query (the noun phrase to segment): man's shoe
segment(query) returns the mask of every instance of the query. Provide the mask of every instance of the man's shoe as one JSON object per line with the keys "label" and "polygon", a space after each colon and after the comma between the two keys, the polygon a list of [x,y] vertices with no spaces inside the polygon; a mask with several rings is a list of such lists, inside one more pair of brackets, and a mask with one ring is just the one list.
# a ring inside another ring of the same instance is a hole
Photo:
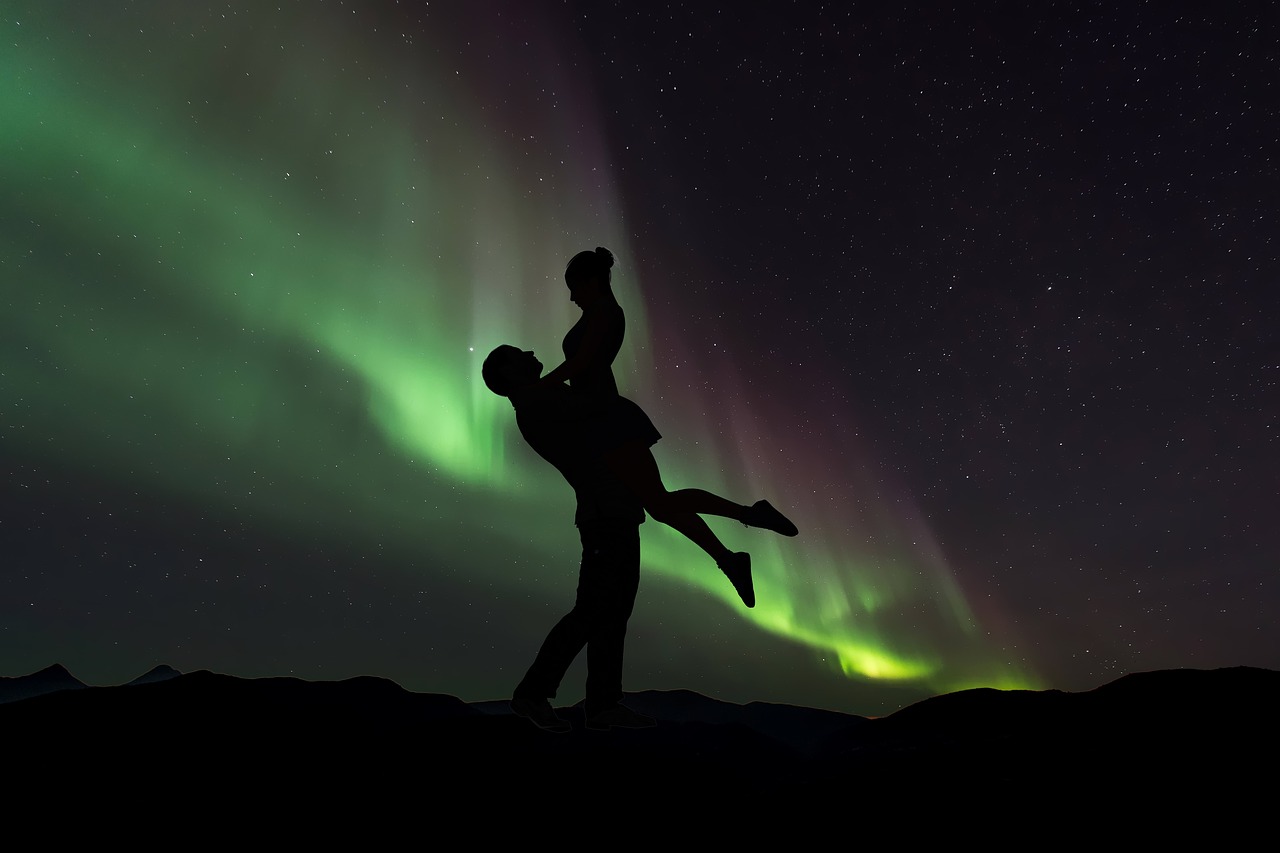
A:
{"label": "man's shoe", "polygon": [[753,608],[756,602],[751,571],[751,559],[749,554],[744,552],[734,552],[718,565],[731,582],[745,605],[749,608]]}
{"label": "man's shoe", "polygon": [[612,727],[632,729],[649,728],[657,725],[656,719],[639,713],[621,704],[617,704],[612,707],[586,717],[586,728],[596,731],[603,731]]}
{"label": "man's shoe", "polygon": [[748,526],[771,530],[785,536],[793,537],[798,534],[798,528],[785,516],[777,510],[765,499],[757,502],[749,508],[743,523]]}
{"label": "man's shoe", "polygon": [[566,733],[571,731],[571,725],[557,715],[546,698],[533,699],[520,697],[513,697],[509,704],[513,713],[529,720],[540,729],[556,733]]}

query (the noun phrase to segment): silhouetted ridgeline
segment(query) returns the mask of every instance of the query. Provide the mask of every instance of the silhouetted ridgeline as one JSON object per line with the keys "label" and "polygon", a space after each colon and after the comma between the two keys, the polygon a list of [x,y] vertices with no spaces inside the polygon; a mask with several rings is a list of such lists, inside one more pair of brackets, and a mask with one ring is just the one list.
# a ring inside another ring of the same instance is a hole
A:
{"label": "silhouetted ridgeline", "polygon": [[109,787],[123,765],[161,789],[204,790],[232,771],[241,786],[369,797],[402,796],[425,785],[462,799],[480,789],[495,794],[524,779],[521,799],[615,797],[626,791],[688,795],[729,786],[785,802],[838,804],[853,796],[976,796],[1017,799],[1076,791],[1185,791],[1213,779],[1213,791],[1256,791],[1252,772],[1280,758],[1275,716],[1280,673],[1248,668],[1167,671],[1130,675],[1087,693],[973,690],[928,699],[880,720],[762,702],[736,706],[686,691],[628,693],[628,705],[661,721],[654,730],[585,732],[580,708],[561,709],[576,727],[570,735],[548,734],[509,714],[502,702],[467,704],[452,696],[411,693],[384,679],[364,677],[338,682],[307,682],[290,678],[243,679],[203,671],[182,675],[163,667],[124,686],[87,688],[59,666],[29,676],[0,680],[0,729],[6,736],[9,775],[60,785],[68,797]]}

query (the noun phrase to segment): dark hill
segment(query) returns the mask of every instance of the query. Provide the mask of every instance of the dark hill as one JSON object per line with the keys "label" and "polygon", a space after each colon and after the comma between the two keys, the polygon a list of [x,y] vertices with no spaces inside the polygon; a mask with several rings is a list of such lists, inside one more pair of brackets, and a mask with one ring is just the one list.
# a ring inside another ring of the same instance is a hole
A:
{"label": "dark hill", "polygon": [[1272,717],[1280,687],[1280,672],[1241,668],[1137,674],[1086,693],[973,690],[928,699],[881,720],[767,703],[735,705],[687,691],[648,691],[629,695],[629,704],[661,721],[653,730],[585,732],[579,707],[560,709],[576,728],[568,735],[545,734],[491,702],[475,708],[451,696],[411,693],[384,679],[365,677],[338,682],[308,682],[290,678],[244,679],[201,671],[149,683],[53,692],[0,705],[0,730],[11,734],[7,765],[10,777],[56,787],[71,796],[113,789],[119,768],[127,767],[149,797],[180,790],[208,797],[230,777],[240,796],[334,796],[374,802],[426,797],[435,807],[470,808],[515,797],[526,805],[670,800],[692,805],[714,792],[736,791],[747,802],[839,809],[851,802],[891,802],[908,792],[914,801],[977,797],[1004,803],[1078,794],[1083,785],[1095,798],[1194,790],[1212,778],[1215,792],[1253,792],[1253,771],[1280,758]]}

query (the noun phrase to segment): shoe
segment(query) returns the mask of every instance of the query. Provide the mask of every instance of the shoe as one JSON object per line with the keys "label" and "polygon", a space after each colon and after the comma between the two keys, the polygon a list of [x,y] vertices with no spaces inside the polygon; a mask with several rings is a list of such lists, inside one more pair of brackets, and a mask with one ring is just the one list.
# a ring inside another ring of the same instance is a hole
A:
{"label": "shoe", "polygon": [[745,552],[733,552],[719,567],[729,579],[745,605],[749,608],[753,608],[756,604],[751,571],[751,559],[749,554]]}
{"label": "shoe", "polygon": [[757,502],[748,509],[747,516],[743,521],[746,526],[767,529],[789,537],[795,537],[798,533],[798,527],[777,510],[766,499]]}
{"label": "shoe", "polygon": [[641,714],[621,704],[617,704],[612,707],[586,717],[586,728],[596,731],[603,731],[613,727],[620,728],[635,729],[655,727],[657,723],[655,718]]}
{"label": "shoe", "polygon": [[520,697],[513,697],[509,704],[513,713],[529,720],[540,729],[556,733],[566,733],[571,731],[571,725],[557,715],[546,698],[533,699]]}

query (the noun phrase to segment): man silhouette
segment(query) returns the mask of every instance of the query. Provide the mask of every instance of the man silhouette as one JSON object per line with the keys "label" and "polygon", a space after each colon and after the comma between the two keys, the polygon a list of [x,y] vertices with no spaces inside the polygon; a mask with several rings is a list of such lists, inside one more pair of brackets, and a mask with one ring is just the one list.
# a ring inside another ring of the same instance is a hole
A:
{"label": "man silhouette", "polygon": [[550,705],[568,668],[585,645],[588,654],[585,705],[586,726],[593,730],[655,726],[655,720],[622,705],[622,665],[626,628],[638,589],[640,566],[639,526],[646,518],[641,503],[590,450],[584,432],[596,404],[561,384],[535,388],[543,367],[533,353],[502,345],[489,354],[483,365],[483,378],[491,391],[512,401],[518,426],[528,445],[557,469],[573,488],[578,502],[575,518],[584,551],[574,607],[553,627],[510,701],[512,711],[548,731],[565,732],[571,728]]}

